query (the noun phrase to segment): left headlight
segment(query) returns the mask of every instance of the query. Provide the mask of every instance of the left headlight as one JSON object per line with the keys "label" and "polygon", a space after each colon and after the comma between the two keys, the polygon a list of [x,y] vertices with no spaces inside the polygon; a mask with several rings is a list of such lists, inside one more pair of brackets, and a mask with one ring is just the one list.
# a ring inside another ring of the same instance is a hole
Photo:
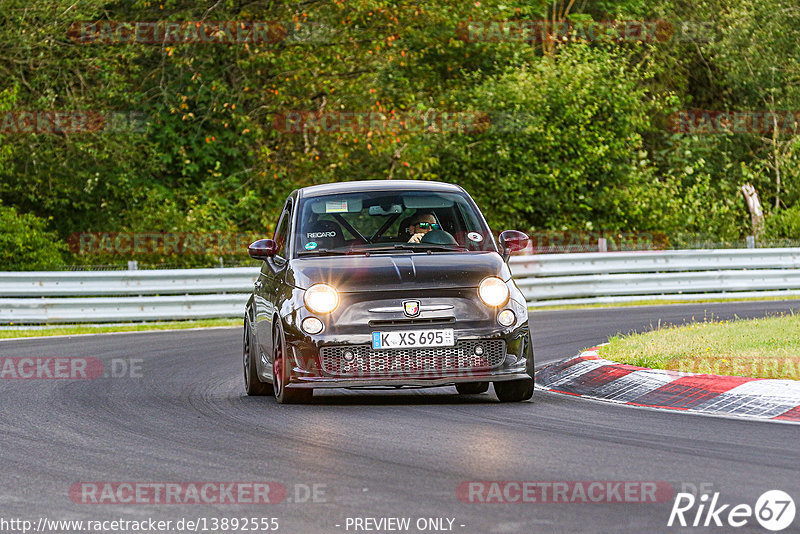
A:
{"label": "left headlight", "polygon": [[509,300],[509,289],[505,282],[499,278],[495,277],[490,277],[485,279],[480,283],[478,291],[481,300],[487,305],[493,307],[498,307],[503,305]]}
{"label": "left headlight", "polygon": [[314,313],[323,314],[329,313],[335,310],[339,302],[339,296],[336,289],[326,284],[315,284],[306,290],[304,297],[305,306]]}

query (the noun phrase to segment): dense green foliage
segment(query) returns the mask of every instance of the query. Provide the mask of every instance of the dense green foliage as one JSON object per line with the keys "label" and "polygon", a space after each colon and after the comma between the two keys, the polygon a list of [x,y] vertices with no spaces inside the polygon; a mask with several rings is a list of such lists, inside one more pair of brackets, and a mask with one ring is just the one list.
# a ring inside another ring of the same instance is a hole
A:
{"label": "dense green foliage", "polygon": [[57,267],[62,263],[62,253],[66,251],[65,243],[59,241],[55,232],[46,230],[47,222],[31,214],[20,214],[12,207],[7,207],[0,205],[0,269],[5,270],[50,269]]}
{"label": "dense green foliage", "polygon": [[508,225],[521,228],[574,229],[592,230],[642,228],[649,222],[647,213],[642,213],[630,191],[652,181],[651,169],[643,146],[642,133],[649,128],[650,117],[659,111],[659,102],[648,102],[646,87],[639,84],[648,77],[644,67],[619,68],[634,61],[615,50],[610,51],[575,45],[559,51],[555,57],[546,57],[523,69],[512,69],[482,81],[463,94],[472,109],[486,111],[497,119],[499,134],[490,127],[485,133],[474,136],[451,136],[441,159],[439,178],[465,185],[481,198],[492,226]]}
{"label": "dense green foliage", "polygon": [[[664,232],[678,245],[696,238],[734,242],[751,233],[750,217],[739,187],[754,184],[766,210],[765,237],[800,239],[800,136],[795,132],[707,134],[673,132],[668,126],[671,114],[684,109],[763,111],[800,110],[800,12],[792,0],[624,0],[548,3],[503,1],[410,3],[379,0],[334,0],[323,2],[270,2],[153,0],[0,0],[0,117],[10,110],[121,112],[134,120],[119,127],[90,132],[26,133],[0,128],[0,197],[5,207],[0,236],[17,235],[2,244],[15,259],[14,268],[34,268],[54,261],[50,251],[42,258],[28,256],[26,250],[55,232],[62,243],[79,232],[252,232],[269,234],[285,196],[296,187],[322,182],[382,178],[434,179],[462,184],[476,198],[494,229]],[[85,43],[70,38],[70,27],[78,21],[279,21],[289,30],[284,40],[260,43]],[[613,41],[527,42],[517,39],[461,39],[466,21],[533,21],[556,18],[575,21],[665,20],[676,33],[657,42]],[[286,133],[277,126],[282,113],[296,110],[315,112],[368,112],[404,116],[468,111],[490,119],[482,128],[453,133],[408,127],[326,132],[310,126],[302,133]],[[146,261],[193,265],[216,261],[216,255],[149,257]],[[65,263],[124,262],[137,254],[75,257],[58,253]]]}

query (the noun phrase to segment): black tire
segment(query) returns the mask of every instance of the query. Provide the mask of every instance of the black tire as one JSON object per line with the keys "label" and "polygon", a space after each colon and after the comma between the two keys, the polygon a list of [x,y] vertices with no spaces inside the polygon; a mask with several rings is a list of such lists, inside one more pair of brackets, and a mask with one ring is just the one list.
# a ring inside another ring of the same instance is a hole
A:
{"label": "black tire", "polygon": [[529,333],[530,355],[526,363],[526,372],[530,378],[518,380],[498,382],[493,383],[494,390],[500,402],[519,402],[528,400],[532,397],[534,389],[534,356],[532,340],[532,335]]}
{"label": "black tire", "polygon": [[273,395],[273,388],[271,384],[262,382],[259,378],[256,363],[256,359],[253,354],[252,345],[252,336],[250,330],[249,322],[246,318],[244,324],[243,347],[243,368],[246,395],[253,396]]}
{"label": "black tire", "polygon": [[527,400],[531,398],[534,390],[534,383],[532,378],[500,382],[493,382],[494,390],[500,402],[519,402]]}
{"label": "black tire", "polygon": [[274,350],[273,361],[273,388],[276,401],[280,404],[302,404],[311,402],[313,395],[313,389],[292,389],[284,387],[288,382],[290,374],[287,363],[287,357],[285,349],[285,343],[281,333],[278,329],[274,334],[273,341]]}
{"label": "black tire", "polygon": [[458,393],[463,395],[474,394],[479,394],[487,392],[489,388],[489,382],[467,382],[463,383],[457,383],[455,386]]}

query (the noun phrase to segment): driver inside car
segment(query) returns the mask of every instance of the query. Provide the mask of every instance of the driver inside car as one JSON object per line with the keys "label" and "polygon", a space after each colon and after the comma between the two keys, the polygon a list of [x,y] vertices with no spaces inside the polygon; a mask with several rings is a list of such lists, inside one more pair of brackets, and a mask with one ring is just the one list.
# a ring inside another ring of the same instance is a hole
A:
{"label": "driver inside car", "polygon": [[429,212],[421,212],[414,215],[410,225],[408,231],[411,236],[407,243],[420,243],[423,236],[430,231],[439,229],[440,227],[436,220],[435,216]]}

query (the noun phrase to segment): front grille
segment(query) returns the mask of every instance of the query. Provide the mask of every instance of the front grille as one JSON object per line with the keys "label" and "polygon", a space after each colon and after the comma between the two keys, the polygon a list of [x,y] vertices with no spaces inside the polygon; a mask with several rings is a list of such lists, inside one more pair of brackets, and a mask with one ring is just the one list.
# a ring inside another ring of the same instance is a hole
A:
{"label": "front grille", "polygon": [[[505,358],[505,342],[501,340],[471,340],[458,342],[452,347],[374,350],[370,345],[336,346],[320,348],[320,360],[323,371],[330,375],[348,377],[424,376],[430,377],[467,371],[488,370],[501,364]],[[474,355],[474,348],[479,344],[485,349],[481,356]],[[342,357],[346,350],[352,351],[354,356],[349,362]]]}
{"label": "front grille", "polygon": [[395,326],[405,326],[428,325],[433,325],[455,323],[455,317],[449,317],[447,318],[413,318],[374,320],[369,321],[369,327]]}

